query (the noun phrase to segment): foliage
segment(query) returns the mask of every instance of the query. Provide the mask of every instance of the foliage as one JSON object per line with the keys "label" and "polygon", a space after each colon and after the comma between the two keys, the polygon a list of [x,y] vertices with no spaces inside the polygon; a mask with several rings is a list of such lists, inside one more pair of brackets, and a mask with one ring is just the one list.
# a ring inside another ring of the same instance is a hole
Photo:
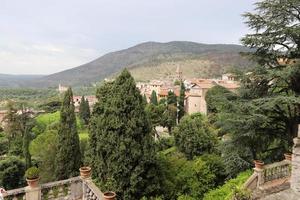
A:
{"label": "foliage", "polygon": [[79,108],[79,116],[81,120],[84,124],[85,125],[87,125],[89,123],[90,115],[91,114],[90,111],[89,102],[87,98],[86,100],[84,96],[82,96]]}
{"label": "foliage", "polygon": [[235,190],[236,187],[241,188],[242,186],[251,175],[253,173],[249,170],[239,174],[236,178],[228,180],[225,184],[217,188],[212,190],[205,194],[203,199],[206,200],[231,200],[233,197]]}
{"label": "foliage", "polygon": [[173,131],[175,139],[175,143],[179,150],[185,154],[188,159],[192,159],[195,156],[203,155],[205,153],[209,153],[213,152],[217,142],[217,139],[215,133],[205,120],[203,116],[199,113],[197,113],[192,115],[184,117],[179,124]]}
{"label": "foliage", "polygon": [[184,116],[185,112],[184,108],[185,96],[185,87],[183,82],[181,82],[180,87],[181,87],[180,90],[180,95],[178,101],[178,121],[180,121],[180,119]]}
{"label": "foliage", "polygon": [[49,101],[47,101],[47,102],[40,105],[39,104],[39,108],[43,110],[47,113],[53,113],[59,111],[59,110],[61,107],[61,101],[56,99]]}
{"label": "foliage", "polygon": [[12,157],[8,157],[5,159],[0,161],[0,185],[4,187],[4,188],[8,190],[13,189],[20,187],[22,187],[24,183],[25,163],[17,157],[11,156]]}
{"label": "foliage", "polygon": [[158,181],[159,177],[155,156],[154,140],[151,134],[151,127],[145,111],[145,105],[143,99],[138,90],[133,79],[128,71],[124,70],[121,74],[115,81],[106,83],[99,88],[97,92],[98,103],[94,107],[93,113],[90,124],[90,138],[89,142],[90,146],[91,165],[93,169],[93,174],[100,184],[101,188],[116,191],[119,199],[139,199],[145,196],[150,197],[155,196],[160,188],[160,185]]}
{"label": "foliage", "polygon": [[56,179],[54,172],[56,171],[56,162],[54,162],[56,158],[58,151],[57,146],[58,139],[57,141],[58,134],[57,136],[57,131],[52,130],[48,130],[42,134],[38,135],[30,144],[29,150],[34,159],[36,159],[40,170],[41,180],[41,182],[48,182],[55,181]]}
{"label": "foliage", "polygon": [[175,144],[175,142],[174,137],[170,136],[171,137],[162,137],[157,140],[155,144],[156,144],[156,150],[158,151],[162,151],[170,148],[174,146]]}
{"label": "foliage", "polygon": [[177,109],[176,105],[172,104],[165,106],[166,109],[164,111],[162,115],[162,119],[161,124],[163,127],[167,127],[168,128],[168,132],[171,133],[172,128],[176,126],[177,114]]}
{"label": "foliage", "polygon": [[251,55],[260,65],[242,77],[241,86],[239,93],[236,97],[225,91],[217,91],[209,93],[207,98],[210,111],[215,114],[213,121],[215,126],[220,129],[225,141],[222,145],[221,148],[229,177],[233,177],[241,171],[251,167],[253,158],[263,160],[267,163],[281,160],[282,154],[290,149],[293,143],[292,139],[297,135],[297,127],[300,122],[300,101],[299,97],[300,93],[299,87],[300,77],[300,65],[297,59],[300,58],[299,41],[298,43],[300,19],[296,17],[300,10],[294,9],[299,7],[299,1],[294,1],[264,0],[256,3],[256,10],[252,13],[246,13],[247,24],[254,32],[245,36],[241,41],[247,46],[253,48]]}
{"label": "foliage", "polygon": [[28,179],[34,179],[39,178],[39,169],[36,167],[31,167],[27,169],[25,173],[25,177]]}
{"label": "foliage", "polygon": [[62,104],[60,115],[60,123],[58,133],[58,151],[56,159],[56,176],[58,180],[67,179],[71,177],[76,176],[81,165],[81,156],[79,140],[76,121],[75,110],[73,99],[73,93],[70,87],[65,94]]}
{"label": "foliage", "polygon": [[299,39],[300,35],[299,31],[300,19],[299,17],[300,13],[299,6],[300,8],[300,2],[297,0],[280,1],[282,0],[264,0],[256,3],[255,12],[251,13],[249,12],[245,13],[246,23],[253,33],[248,34],[242,39],[242,43],[246,46],[256,49],[254,54],[259,63],[266,64],[271,67],[278,67],[277,57],[290,58],[300,58],[299,49]]}
{"label": "foliage", "polygon": [[155,91],[153,90],[151,94],[150,101],[150,103],[154,105],[158,105],[157,95]]}
{"label": "foliage", "polygon": [[9,139],[8,141],[7,137],[0,135],[0,156],[5,154],[8,153],[9,147]]}
{"label": "foliage", "polygon": [[177,106],[177,98],[174,92],[172,91],[168,91],[167,100],[167,105],[170,105]]}
{"label": "foliage", "polygon": [[203,157],[199,157],[194,160],[187,160],[183,154],[177,151],[175,147],[159,152],[160,163],[160,167],[159,169],[162,173],[163,184],[162,185],[163,196],[165,200],[182,199],[202,199],[204,193],[213,188],[217,185],[217,176],[214,172],[214,167],[220,169],[219,165],[207,160],[208,162],[204,161]]}
{"label": "foliage", "polygon": [[233,193],[233,200],[249,200],[253,199],[251,197],[251,191],[248,191],[247,189],[235,187]]}
{"label": "foliage", "polygon": [[12,140],[21,134],[20,131],[20,125],[18,116],[17,111],[16,105],[11,101],[9,101],[6,106],[7,112],[3,119],[3,120],[5,123],[6,124],[4,129],[7,136],[10,141]]}

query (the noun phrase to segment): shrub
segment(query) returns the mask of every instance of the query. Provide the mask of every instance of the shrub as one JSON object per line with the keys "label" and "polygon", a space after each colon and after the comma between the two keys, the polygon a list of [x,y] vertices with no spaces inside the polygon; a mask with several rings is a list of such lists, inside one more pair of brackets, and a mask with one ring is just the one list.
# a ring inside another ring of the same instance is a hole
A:
{"label": "shrub", "polygon": [[7,153],[9,149],[9,140],[5,137],[1,137],[0,135],[0,155],[3,155]]}
{"label": "shrub", "polygon": [[164,138],[166,137],[162,137],[162,138],[158,140],[155,144],[156,144],[156,147],[157,151],[162,151],[170,148],[175,145],[175,142],[174,137],[170,137]]}
{"label": "shrub", "polygon": [[30,168],[26,170],[25,175],[26,178],[29,179],[34,179],[39,178],[39,169],[36,167],[30,167]]}
{"label": "shrub", "polygon": [[0,161],[0,185],[9,190],[10,189],[19,188],[17,187],[22,187],[24,183],[25,163],[17,157],[12,156]]}
{"label": "shrub", "polygon": [[217,138],[213,130],[209,125],[202,114],[198,113],[188,116],[184,116],[181,120],[179,124],[174,130],[175,143],[179,150],[180,151],[185,154],[188,159],[193,159],[194,156],[199,156],[205,153],[212,153],[215,149],[217,142]]}
{"label": "shrub", "polygon": [[249,170],[239,174],[236,178],[228,180],[224,185],[219,187],[215,189],[210,191],[204,195],[204,199],[202,200],[231,200],[234,196],[236,190],[235,189],[236,187],[240,188],[246,181],[251,175],[253,171]]}

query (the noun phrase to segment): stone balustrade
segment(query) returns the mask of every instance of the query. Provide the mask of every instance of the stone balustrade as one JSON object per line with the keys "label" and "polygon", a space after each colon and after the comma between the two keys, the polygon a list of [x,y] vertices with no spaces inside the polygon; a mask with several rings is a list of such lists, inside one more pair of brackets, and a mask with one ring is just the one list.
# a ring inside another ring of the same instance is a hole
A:
{"label": "stone balustrade", "polygon": [[245,182],[244,187],[252,191],[259,189],[264,185],[269,183],[270,182],[281,179],[289,179],[291,175],[291,164],[292,164],[290,160],[284,160],[279,162],[278,162],[266,165],[265,165],[261,168],[254,168],[254,172],[252,176]]}
{"label": "stone balustrade", "polygon": [[82,181],[80,177],[76,177],[69,179],[60,181],[52,182],[45,184],[41,185],[41,198],[44,200],[54,200],[62,198],[67,199],[77,200],[82,199]]}
{"label": "stone balustrade", "polygon": [[287,160],[282,160],[284,161],[278,162],[264,166],[263,171],[263,181],[264,183],[275,180],[283,178],[287,178],[291,176],[291,161]]}
{"label": "stone balustrade", "polygon": [[75,177],[65,180],[64,180],[42,184],[35,188],[32,188],[28,186],[26,187],[13,190],[9,190],[5,195],[5,200],[103,200],[103,194],[97,186],[93,182],[91,178],[87,177],[88,178],[79,177]]}
{"label": "stone balustrade", "polygon": [[5,200],[25,200],[25,196],[26,192],[25,193],[25,188],[19,188],[21,189],[16,189],[7,191],[7,193],[5,195]]}

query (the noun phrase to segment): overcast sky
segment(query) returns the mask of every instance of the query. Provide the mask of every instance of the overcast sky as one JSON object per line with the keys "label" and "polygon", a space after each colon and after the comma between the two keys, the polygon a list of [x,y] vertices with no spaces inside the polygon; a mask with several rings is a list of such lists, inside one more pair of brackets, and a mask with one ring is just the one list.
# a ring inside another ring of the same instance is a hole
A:
{"label": "overcast sky", "polygon": [[177,40],[191,41],[205,43],[230,43],[239,44],[240,38],[249,31],[243,23],[242,13],[253,10],[254,0],[0,0],[0,73],[21,74],[49,74],[78,66],[99,57],[105,53],[130,47],[139,43],[150,41],[166,42]]}

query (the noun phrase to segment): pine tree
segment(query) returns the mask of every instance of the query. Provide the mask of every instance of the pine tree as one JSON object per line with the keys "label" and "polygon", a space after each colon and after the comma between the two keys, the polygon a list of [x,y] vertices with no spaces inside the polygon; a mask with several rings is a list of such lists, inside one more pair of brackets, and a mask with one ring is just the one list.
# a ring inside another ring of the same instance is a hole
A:
{"label": "pine tree", "polygon": [[157,95],[155,91],[153,90],[151,94],[150,103],[154,105],[158,105]]}
{"label": "pine tree", "polygon": [[178,102],[178,121],[180,121],[180,119],[184,116],[185,112],[184,108],[185,94],[185,87],[182,81],[181,83],[180,94]]}
{"label": "pine tree", "polygon": [[59,180],[66,179],[77,175],[79,169],[81,165],[81,155],[79,141],[79,137],[77,131],[76,123],[75,110],[73,99],[73,93],[70,87],[66,92],[63,99],[61,111],[60,116],[60,121],[58,133],[58,154],[56,160],[57,165],[56,172],[56,178]]}
{"label": "pine tree", "polygon": [[139,199],[144,196],[150,196],[156,193],[159,188],[156,162],[155,157],[154,140],[151,134],[151,127],[145,111],[145,105],[142,97],[135,84],[134,80],[128,71],[124,70],[118,78],[112,83],[106,83],[97,90],[98,103],[94,106],[93,114],[90,125],[90,138],[91,158],[94,178],[97,178],[103,189],[116,191],[118,195],[118,199]]}

